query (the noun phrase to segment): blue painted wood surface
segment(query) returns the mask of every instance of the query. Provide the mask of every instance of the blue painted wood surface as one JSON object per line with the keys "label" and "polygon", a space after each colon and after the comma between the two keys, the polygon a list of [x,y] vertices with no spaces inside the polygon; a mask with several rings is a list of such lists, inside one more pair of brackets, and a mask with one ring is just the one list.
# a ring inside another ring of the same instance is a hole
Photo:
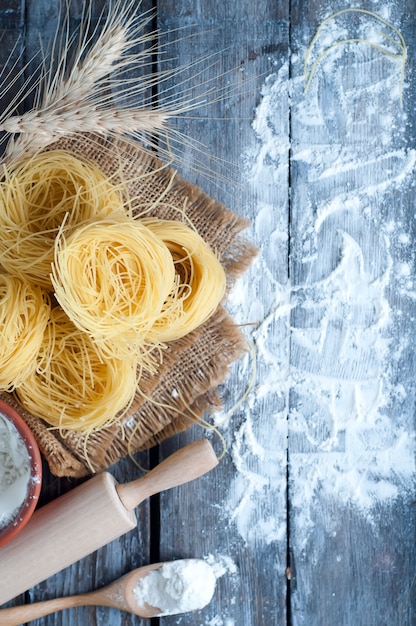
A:
{"label": "blue painted wood surface", "polygon": [[[188,147],[178,167],[183,176],[254,224],[247,232],[261,250],[261,261],[251,275],[252,300],[262,303],[261,331],[252,337],[258,352],[256,381],[247,402],[238,408],[224,432],[228,451],[218,469],[197,482],[163,494],[140,507],[138,529],[29,591],[15,602],[31,602],[97,588],[132,568],[152,561],[193,556],[209,557],[233,564],[219,580],[214,600],[205,610],[181,617],[161,617],[160,625],[215,626],[412,626],[416,620],[416,523],[414,459],[388,459],[394,443],[379,441],[378,434],[387,430],[392,440],[415,432],[414,340],[415,216],[413,151],[415,147],[414,83],[416,3],[365,1],[361,7],[382,16],[402,33],[407,44],[403,105],[395,88],[401,67],[376,50],[354,42],[336,47],[318,63],[309,90],[305,93],[303,64],[308,46],[323,20],[346,7],[340,2],[271,1],[201,2],[194,0],[166,0],[154,3],[161,47],[168,41],[171,66],[205,58],[200,76],[190,66],[177,90],[189,85],[204,92],[201,75],[225,94],[178,121],[178,129],[204,146],[201,154]],[[19,34],[22,38],[14,54],[26,45],[26,60],[39,48],[39,36],[45,41],[52,38],[58,17],[57,0],[0,1],[1,57],[3,64]],[[354,411],[343,424],[334,420],[350,402],[350,391],[380,380],[397,389],[380,413],[379,431],[357,430],[357,420],[365,414]],[[138,618],[105,608],[78,608],[31,622],[32,626],[129,625],[144,623]],[[265,145],[253,125],[257,108],[274,92],[276,100],[269,105],[269,128],[277,153],[265,153],[261,180],[248,174],[247,155]],[[364,295],[339,305],[340,289],[332,280],[347,266],[349,278],[356,261]],[[248,380],[247,361],[237,364],[221,391],[228,407],[241,395]],[[239,493],[242,471],[247,477],[247,499],[251,505],[252,535],[242,536],[236,509],[227,513],[230,500],[241,504],[244,494]],[[154,463],[202,433],[195,427],[140,457],[144,465]],[[324,34],[327,47],[362,28],[358,15],[342,15]],[[371,302],[385,302],[392,324],[382,331],[390,342],[383,362],[375,347],[379,335]],[[73,487],[75,481],[48,477],[47,468],[42,503]],[[350,434],[367,435],[358,467],[346,467],[348,459],[357,460]],[[121,482],[137,475],[129,459],[111,468]],[[390,498],[373,494],[387,482],[397,489]],[[355,358],[342,359],[350,347],[352,327],[357,339]],[[274,536],[270,541],[256,529],[269,520]],[[276,431],[267,447],[261,433],[270,433],[270,420],[276,420]],[[365,508],[360,498],[364,477],[371,503]],[[379,471],[383,450],[390,469],[387,476]],[[83,3],[71,1],[74,25]],[[272,377],[275,382],[261,397],[262,383]],[[411,172],[400,177],[407,165],[399,162],[404,153]],[[388,283],[381,283],[388,266],[392,268]],[[98,17],[101,3],[93,1],[93,14]],[[391,34],[387,25],[375,22],[378,29]],[[247,434],[248,412],[255,430]],[[374,35],[374,23],[368,26],[368,38]],[[269,344],[269,353],[260,341],[264,336]],[[380,299],[373,293],[379,279]],[[256,492],[256,477],[264,480]],[[356,468],[356,485],[349,477]],[[376,91],[379,100],[367,100]],[[256,445],[265,454],[256,457]],[[151,7],[147,1],[137,11]]]}

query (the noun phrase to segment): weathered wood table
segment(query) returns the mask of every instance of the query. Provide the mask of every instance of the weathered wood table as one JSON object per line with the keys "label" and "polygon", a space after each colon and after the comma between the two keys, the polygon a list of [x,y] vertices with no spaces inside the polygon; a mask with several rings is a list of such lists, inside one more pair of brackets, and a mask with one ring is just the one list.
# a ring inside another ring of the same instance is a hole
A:
{"label": "weathered wood table", "polygon": [[[414,191],[416,155],[415,68],[416,54],[416,3],[411,0],[364,0],[354,12],[341,1],[269,0],[247,1],[145,0],[136,10],[156,9],[153,25],[161,30],[154,42],[168,46],[169,63],[189,66],[175,90],[208,90],[207,103],[177,121],[177,127],[190,139],[177,166],[182,176],[251,221],[247,235],[260,249],[259,257],[232,292],[227,306],[236,321],[244,326],[254,351],[235,365],[221,391],[225,412],[215,418],[218,423],[249,389],[229,421],[219,427],[227,442],[227,453],[217,469],[193,483],[161,494],[138,508],[138,528],[34,588],[9,604],[26,603],[94,589],[143,564],[185,557],[201,557],[214,562],[220,575],[212,604],[197,613],[159,619],[161,625],[236,626],[410,626],[416,623],[415,388],[415,261],[416,203]],[[1,59],[3,64],[20,36],[14,56],[26,45],[22,65],[54,36],[59,0],[4,0],[0,1]],[[106,608],[77,608],[31,622],[33,626],[140,624],[141,619]],[[187,442],[205,434],[195,427],[138,457],[143,465],[153,465]],[[74,487],[76,481],[53,478],[46,470],[41,504]],[[126,458],[110,469],[123,482],[137,476],[137,468]],[[69,0],[75,25],[84,3]],[[93,17],[99,16],[101,2],[93,1]],[[198,58],[206,58],[196,69],[190,64]],[[216,434],[206,435],[217,444]]]}

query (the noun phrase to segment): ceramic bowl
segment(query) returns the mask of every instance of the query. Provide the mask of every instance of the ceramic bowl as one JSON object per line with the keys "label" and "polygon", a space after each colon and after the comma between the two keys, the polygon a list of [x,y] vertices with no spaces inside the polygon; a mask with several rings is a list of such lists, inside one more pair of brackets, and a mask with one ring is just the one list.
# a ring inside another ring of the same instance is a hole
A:
{"label": "ceramic bowl", "polygon": [[[40,452],[35,438],[32,432],[24,420],[13,408],[0,399],[0,417],[10,424],[8,430],[11,434],[18,442],[19,436],[26,449],[30,467],[26,474],[27,483],[26,494],[23,498],[19,498],[19,503],[16,508],[13,508],[13,514],[7,514],[7,523],[2,517],[6,517],[5,512],[10,501],[5,491],[3,491],[3,503],[2,500],[2,493],[0,489],[0,541],[0,547],[4,545],[14,538],[26,525],[30,519],[36,507],[40,493],[42,480],[42,464]],[[0,481],[5,471],[4,468],[0,467]],[[0,463],[6,461],[3,459],[0,447]],[[24,492],[25,482],[18,493]]]}

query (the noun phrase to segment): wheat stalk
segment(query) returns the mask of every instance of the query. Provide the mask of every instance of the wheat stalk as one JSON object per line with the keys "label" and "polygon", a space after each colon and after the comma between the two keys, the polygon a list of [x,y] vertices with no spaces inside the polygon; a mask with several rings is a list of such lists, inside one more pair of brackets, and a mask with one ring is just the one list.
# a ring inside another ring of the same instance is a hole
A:
{"label": "wheat stalk", "polygon": [[163,129],[170,115],[156,109],[120,109],[114,108],[98,109],[87,106],[81,106],[77,108],[63,108],[57,111],[52,110],[44,111],[31,111],[21,116],[10,117],[0,125],[0,131],[11,133],[20,133],[39,138],[40,143],[51,142],[62,135],[72,135],[79,132],[94,133],[110,133],[123,134],[131,132],[140,133],[149,133]]}
{"label": "wheat stalk", "polygon": [[100,81],[106,78],[120,64],[120,60],[131,44],[128,39],[125,27],[118,27],[111,32],[105,33],[98,40],[86,57],[84,61],[74,65],[67,78],[58,82],[54,88],[46,92],[43,99],[43,108],[60,106],[64,107],[69,104],[83,100],[93,93]]}
{"label": "wheat stalk", "polygon": [[[132,0],[129,4],[120,0],[113,8],[109,7],[109,12],[103,25],[100,34],[95,43],[91,43],[87,33],[80,37],[77,55],[69,72],[55,72],[55,76],[50,87],[45,89],[42,108],[50,106],[64,106],[69,103],[78,102],[85,98],[98,95],[100,91],[109,87],[109,75],[132,63],[137,64],[141,56],[145,56],[149,53],[135,52],[129,56],[128,52],[137,44],[143,44],[152,39],[155,33],[148,34],[144,33],[144,29],[152,19],[152,15],[143,15],[138,18],[131,12],[136,3]],[[66,59],[68,43],[66,39],[60,50],[61,60],[58,65],[58,70],[66,67]],[[86,31],[91,17],[86,17],[83,26]]]}
{"label": "wheat stalk", "polygon": [[[19,116],[10,116],[0,120],[0,130],[13,135],[20,134],[9,141],[5,153],[5,159],[9,161],[17,159],[22,155],[28,156],[46,147],[60,137],[82,132],[115,135],[156,133],[164,127],[169,116],[169,112],[146,108],[141,109],[115,107],[108,103],[109,75],[116,70],[121,70],[133,63],[141,62],[146,53],[141,52],[129,54],[129,50],[138,43],[146,42],[150,37],[142,32],[150,18],[146,17],[139,19],[131,16],[131,9],[135,3],[124,3],[120,0],[108,15],[99,37],[91,47],[87,35],[81,38],[75,62],[70,70],[66,72],[66,62],[65,51],[61,49],[61,57],[56,68],[43,69],[43,77],[49,76],[49,82],[42,79],[38,88],[44,92],[38,95],[39,106]],[[121,77],[118,82],[129,92]]]}
{"label": "wheat stalk", "polygon": [[145,133],[163,129],[170,115],[162,111],[150,109],[119,109],[115,108],[101,109],[96,109],[88,107],[81,107],[77,109],[67,109],[56,112],[51,111],[46,114],[41,111],[32,111],[19,117],[11,117],[0,125],[0,131],[12,133],[22,133],[44,135],[47,140],[64,135],[71,135],[78,132],[113,132],[122,134],[133,131]]}
{"label": "wheat stalk", "polygon": [[[200,81],[208,67],[211,71],[216,62],[210,58],[197,59],[177,68],[148,74],[146,66],[153,65],[156,53],[158,61],[171,63],[171,57],[160,58],[164,51],[153,46],[155,32],[148,33],[144,30],[153,17],[153,13],[137,14],[139,0],[111,0],[106,4],[108,11],[102,14],[91,35],[91,3],[87,0],[79,31],[70,34],[69,8],[62,27],[57,33],[50,52],[43,62],[41,76],[36,87],[31,77],[26,78],[18,93],[0,116],[0,130],[4,131],[0,144],[7,143],[2,160],[9,164],[37,153],[63,136],[91,133],[127,140],[140,140],[145,150],[152,146],[169,161],[186,159],[188,149],[193,151],[192,168],[217,183],[219,178],[230,179],[217,172],[211,172],[206,163],[208,148],[168,124],[170,119],[191,111],[207,103],[206,97],[213,91],[216,97],[208,100],[211,105],[221,98],[229,87],[219,88],[217,78]],[[0,97],[15,82],[23,77],[29,65],[25,65],[14,78],[11,71],[4,77],[0,71]],[[18,107],[35,88],[35,104],[33,109],[22,115],[14,114]],[[127,73],[133,66],[135,76],[139,67],[145,70],[144,80],[131,79]],[[156,86],[160,105],[156,109],[147,102]],[[196,83],[200,87],[209,87],[202,98],[193,94]],[[221,173],[228,171],[228,164],[221,160]],[[187,77],[192,72],[192,83],[187,86]],[[77,45],[71,62],[69,52]]]}

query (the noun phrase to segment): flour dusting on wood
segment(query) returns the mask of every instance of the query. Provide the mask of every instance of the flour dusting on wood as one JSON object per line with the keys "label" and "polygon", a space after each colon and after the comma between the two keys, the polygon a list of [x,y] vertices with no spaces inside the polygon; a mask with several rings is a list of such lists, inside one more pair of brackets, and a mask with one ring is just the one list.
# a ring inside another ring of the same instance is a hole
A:
{"label": "flour dusting on wood", "polygon": [[[363,15],[357,27],[364,41],[335,46],[318,63],[306,94],[303,67],[306,49],[291,58],[291,70],[286,64],[266,80],[252,126],[257,140],[247,159],[247,175],[259,201],[252,235],[262,252],[256,264],[234,289],[228,304],[237,322],[260,322],[252,336],[257,352],[257,377],[244,407],[243,421],[233,440],[232,455],[237,470],[228,501],[229,512],[245,541],[269,543],[283,538],[285,529],[271,515],[272,502],[285,509],[286,488],[284,467],[288,458],[290,504],[303,531],[297,538],[299,547],[305,547],[313,521],[311,513],[319,498],[352,506],[370,523],[375,508],[411,493],[415,472],[415,445],[413,435],[414,386],[409,371],[403,370],[404,355],[412,344],[415,325],[410,309],[415,298],[413,241],[405,220],[405,208],[398,204],[394,223],[388,216],[388,204],[400,197],[404,205],[411,193],[416,159],[415,151],[407,146],[407,119],[401,101],[401,57],[392,58],[367,42],[380,43],[380,35],[373,18]],[[286,254],[288,233],[284,199],[290,169],[293,183],[290,212],[294,232],[302,235],[291,241],[290,280],[272,270]],[[348,36],[346,19],[326,25],[324,45],[328,47]],[[285,110],[289,92],[291,101],[291,131]],[[392,54],[396,42],[383,39]],[[382,18],[390,18],[385,7]]]}
{"label": "flour dusting on wood", "polygon": [[[251,236],[260,251],[258,259],[233,290],[227,304],[237,323],[255,323],[255,329],[250,338],[254,345],[256,368],[256,376],[250,393],[243,407],[244,419],[235,434],[231,450],[232,458],[237,470],[236,477],[230,489],[227,513],[245,541],[250,543],[284,541],[286,533],[286,479],[288,423],[287,418],[288,360],[287,321],[290,310],[289,293],[287,286],[287,261],[282,261],[287,254],[288,237],[286,216],[288,197],[288,94],[283,78],[280,91],[274,89],[272,79],[264,87],[254,124],[257,141],[254,152],[247,155],[247,171],[249,182],[257,199],[257,215]],[[239,380],[250,380],[253,364],[253,355],[249,355],[240,367]]]}

